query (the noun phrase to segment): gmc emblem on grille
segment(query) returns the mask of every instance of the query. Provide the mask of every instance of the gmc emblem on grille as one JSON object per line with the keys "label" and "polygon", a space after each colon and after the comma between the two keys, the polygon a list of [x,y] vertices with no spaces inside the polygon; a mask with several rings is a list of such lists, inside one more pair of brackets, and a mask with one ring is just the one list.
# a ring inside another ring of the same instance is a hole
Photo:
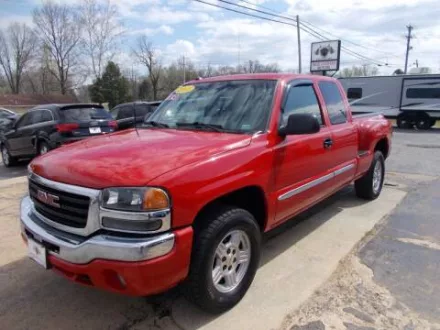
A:
{"label": "gmc emblem on grille", "polygon": [[42,202],[48,205],[55,207],[60,208],[60,204],[58,203],[59,199],[59,197],[55,195],[50,194],[41,190],[37,190],[37,199]]}

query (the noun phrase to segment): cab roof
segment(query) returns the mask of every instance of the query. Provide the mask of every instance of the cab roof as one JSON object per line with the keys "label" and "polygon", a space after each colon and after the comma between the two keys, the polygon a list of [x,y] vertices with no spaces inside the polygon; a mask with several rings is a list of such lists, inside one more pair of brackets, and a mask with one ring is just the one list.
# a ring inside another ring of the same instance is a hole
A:
{"label": "cab roof", "polygon": [[238,74],[219,76],[204,78],[202,78],[188,82],[189,83],[214,82],[218,81],[241,80],[268,80],[289,81],[295,79],[307,79],[315,81],[318,80],[337,80],[334,78],[325,76],[308,74],[279,73],[253,73],[251,74]]}

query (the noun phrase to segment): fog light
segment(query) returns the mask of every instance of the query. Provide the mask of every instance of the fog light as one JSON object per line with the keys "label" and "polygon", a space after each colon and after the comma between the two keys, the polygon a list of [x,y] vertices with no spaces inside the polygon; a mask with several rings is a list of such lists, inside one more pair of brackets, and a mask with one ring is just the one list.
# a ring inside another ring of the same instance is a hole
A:
{"label": "fog light", "polygon": [[102,217],[102,224],[105,228],[119,230],[131,231],[142,232],[151,231],[155,231],[161,228],[162,224],[162,219],[142,220],[135,220],[119,219],[108,217]]}

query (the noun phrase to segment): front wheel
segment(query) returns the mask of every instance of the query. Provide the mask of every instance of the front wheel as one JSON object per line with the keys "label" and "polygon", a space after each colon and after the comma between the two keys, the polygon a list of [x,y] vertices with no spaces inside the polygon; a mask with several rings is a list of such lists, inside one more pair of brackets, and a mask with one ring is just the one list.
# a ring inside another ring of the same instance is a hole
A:
{"label": "front wheel", "polygon": [[355,181],[355,187],[356,195],[361,198],[369,200],[373,200],[377,198],[380,194],[383,186],[385,170],[385,163],[383,154],[379,151],[375,151],[372,163],[368,171],[359,179]]}
{"label": "front wheel", "polygon": [[185,290],[186,297],[204,310],[211,313],[221,313],[231,308],[239,302],[246,293],[254,278],[260,260],[260,243],[261,237],[260,230],[253,216],[244,209],[222,206],[205,213],[200,220],[205,226],[201,229],[195,231],[195,239],[190,271]]}
{"label": "front wheel", "polygon": [[15,157],[11,156],[8,150],[5,145],[2,145],[1,148],[2,161],[5,167],[10,167],[16,165],[17,161],[17,160]]}

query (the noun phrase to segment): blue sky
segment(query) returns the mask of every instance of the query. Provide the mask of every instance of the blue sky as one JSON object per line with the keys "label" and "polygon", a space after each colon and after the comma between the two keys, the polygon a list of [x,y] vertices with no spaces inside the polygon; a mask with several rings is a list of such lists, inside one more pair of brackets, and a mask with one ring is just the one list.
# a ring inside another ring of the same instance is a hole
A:
{"label": "blue sky", "polygon": [[[126,32],[119,52],[116,59],[123,66],[136,65],[130,51],[139,35],[146,34],[158,49],[165,64],[170,62],[184,55],[198,65],[217,64],[234,65],[250,60],[258,60],[265,63],[277,62],[283,69],[290,70],[298,69],[296,27],[268,22],[219,9],[190,0],[120,0],[112,2],[118,7],[120,21],[123,25]],[[427,66],[438,72],[440,65],[437,49],[440,42],[440,7],[436,1],[426,0],[336,0],[323,2],[322,0],[247,0],[258,6],[264,6],[293,18],[297,13],[304,22],[311,23],[321,34],[330,39],[341,37],[343,46],[347,49],[342,51],[341,58],[342,66],[369,64],[372,65],[390,63],[389,67],[379,66],[381,73],[389,73],[398,68],[403,68],[404,59],[406,26],[410,23],[415,26],[413,45],[409,62],[411,67],[417,58],[421,66]],[[0,28],[3,28],[13,21],[25,22],[32,26],[31,14],[33,9],[42,3],[38,0],[0,0]],[[302,65],[307,70],[309,66],[310,43],[318,39],[302,31],[303,56]],[[77,5],[81,0],[60,0],[60,2]],[[229,6],[216,0],[205,1],[224,6]],[[369,58],[371,60],[359,59],[353,52]],[[229,0],[247,6],[253,6],[238,0]]]}

